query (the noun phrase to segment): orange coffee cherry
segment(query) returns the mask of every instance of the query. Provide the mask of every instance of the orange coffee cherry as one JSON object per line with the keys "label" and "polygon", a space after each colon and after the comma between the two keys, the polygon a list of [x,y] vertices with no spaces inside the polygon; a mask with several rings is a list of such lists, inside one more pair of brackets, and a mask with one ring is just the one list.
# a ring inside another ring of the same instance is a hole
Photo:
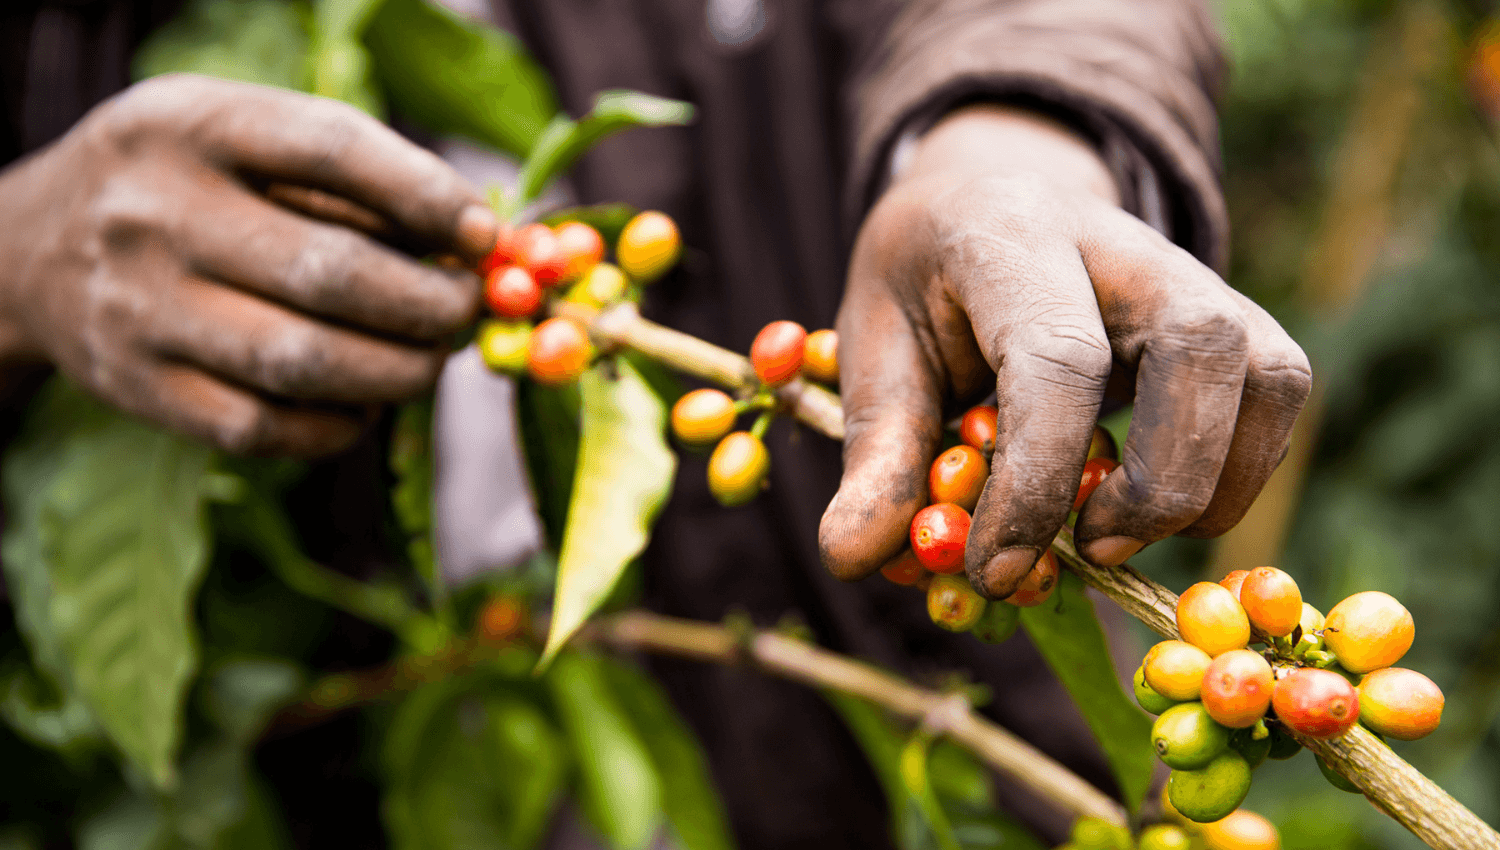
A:
{"label": "orange coffee cherry", "polygon": [[1244,648],[1250,640],[1250,625],[1246,613],[1230,591],[1220,585],[1209,582],[1200,582],[1193,585],[1179,597],[1176,613],[1177,627],[1184,640],[1202,649],[1212,657],[1233,649]]}
{"label": "orange coffee cherry", "polygon": [[973,511],[989,474],[989,465],[979,451],[967,445],[959,445],[947,450],[932,463],[929,475],[929,491],[932,502],[949,502],[957,504],[967,511]]}
{"label": "orange coffee cherry", "polygon": [[721,441],[710,456],[708,467],[708,483],[712,495],[726,508],[748,504],[764,488],[770,465],[769,453],[763,442],[748,431],[740,431],[729,434]]}
{"label": "orange coffee cherry", "polygon": [[1242,809],[1238,809],[1222,820],[1200,825],[1200,833],[1206,850],[1280,850],[1281,844],[1278,831],[1272,823],[1261,815]]}
{"label": "orange coffee cherry", "polygon": [[1444,695],[1437,685],[1421,673],[1409,669],[1392,667],[1372,671],[1363,678],[1358,686],[1361,722],[1374,731],[1397,740],[1414,740],[1427,736],[1439,726],[1444,705]]}
{"label": "orange coffee cherry", "polygon": [[795,322],[783,320],[770,323],[759,332],[752,344],[749,356],[755,373],[766,386],[777,387],[788,383],[798,375],[802,367],[807,334],[803,327]]}
{"label": "orange coffee cherry", "polygon": [[1353,673],[1364,673],[1393,665],[1403,657],[1414,641],[1414,623],[1411,614],[1401,603],[1389,595],[1378,591],[1367,591],[1350,596],[1336,605],[1325,618],[1323,638],[1324,645],[1336,655],[1341,666]]}
{"label": "orange coffee cherry", "polygon": [[828,384],[837,384],[839,377],[837,354],[838,337],[835,331],[828,329],[821,329],[809,334],[805,342],[803,371],[812,380]]}
{"label": "orange coffee cherry", "polygon": [[1359,698],[1356,689],[1342,676],[1328,670],[1301,667],[1278,681],[1273,695],[1272,704],[1278,719],[1294,731],[1313,738],[1331,738],[1343,735],[1357,722],[1360,712]]}
{"label": "orange coffee cherry", "polygon": [[1248,728],[1264,716],[1271,702],[1275,686],[1273,672],[1269,663],[1259,654],[1247,649],[1237,649],[1228,651],[1214,658],[1206,670],[1201,687],[1201,699],[1210,716],[1221,725],[1231,728]]}
{"label": "orange coffee cherry", "polygon": [[1109,457],[1097,457],[1087,460],[1082,472],[1080,485],[1073,504],[1073,511],[1079,511],[1089,497],[1113,470],[1120,465]]}
{"label": "orange coffee cherry", "polygon": [[914,553],[908,549],[895,559],[880,569],[880,573],[891,582],[899,585],[908,586],[917,584],[927,572]]}
{"label": "orange coffee cherry", "polygon": [[1043,603],[1052,595],[1060,581],[1060,567],[1054,554],[1049,548],[1041,557],[1012,594],[1003,600],[1017,607],[1034,607]]}
{"label": "orange coffee cherry", "polygon": [[1239,596],[1239,600],[1253,627],[1270,636],[1279,637],[1290,635],[1298,625],[1302,615],[1302,599],[1300,591],[1294,579],[1282,570],[1269,566],[1252,569],[1245,578]]}
{"label": "orange coffee cherry", "polygon": [[497,595],[486,602],[480,613],[477,623],[479,636],[487,640],[500,642],[510,640],[519,636],[525,631],[527,615],[526,607],[524,601],[517,597],[506,595]]}
{"label": "orange coffee cherry", "polygon": [[1231,591],[1238,602],[1241,591],[1245,579],[1249,574],[1249,570],[1233,570],[1224,576],[1218,583],[1222,586]]}
{"label": "orange coffee cherry", "polygon": [[576,380],[586,369],[593,352],[587,333],[578,323],[566,318],[554,317],[544,321],[532,331],[527,352],[527,369],[533,379],[543,384],[558,385]]}
{"label": "orange coffee cherry", "polygon": [[681,441],[691,446],[702,447],[719,441],[731,431],[736,419],[735,403],[727,394],[715,389],[703,388],[686,393],[674,404],[671,414],[671,424],[673,432]]}
{"label": "orange coffee cherry", "polygon": [[1158,643],[1149,650],[1143,662],[1144,677],[1148,686],[1158,694],[1178,702],[1199,699],[1204,675],[1212,660],[1202,649],[1182,641],[1170,640]]}
{"label": "orange coffee cherry", "polygon": [[583,222],[569,221],[558,226],[554,231],[561,251],[565,259],[564,280],[573,280],[579,278],[592,267],[602,261],[605,247],[602,237],[593,227]]}
{"label": "orange coffee cherry", "polygon": [[997,429],[998,409],[993,405],[979,405],[968,410],[961,419],[959,430],[959,436],[962,442],[988,455],[993,452]]}
{"label": "orange coffee cherry", "polygon": [[670,269],[680,257],[682,248],[681,238],[674,221],[662,212],[647,211],[638,214],[627,223],[620,235],[616,248],[616,256],[619,266],[635,280],[645,283],[653,281]]}

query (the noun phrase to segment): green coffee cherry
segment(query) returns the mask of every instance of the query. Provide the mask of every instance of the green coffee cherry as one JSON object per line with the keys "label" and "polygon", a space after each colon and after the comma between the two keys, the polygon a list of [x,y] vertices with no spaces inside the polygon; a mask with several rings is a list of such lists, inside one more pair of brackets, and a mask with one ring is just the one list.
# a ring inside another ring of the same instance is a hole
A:
{"label": "green coffee cherry", "polygon": [[1191,838],[1186,831],[1176,825],[1166,824],[1158,824],[1146,828],[1141,834],[1138,841],[1138,850],[1190,850],[1192,845]]}
{"label": "green coffee cherry", "polygon": [[480,326],[476,340],[482,358],[486,366],[493,371],[511,374],[523,374],[527,367],[527,353],[532,330],[532,324],[526,321],[512,322],[486,319]]}
{"label": "green coffee cherry", "polygon": [[[1268,757],[1273,745],[1272,737],[1263,723],[1258,723],[1256,726],[1235,730],[1230,735],[1230,748],[1241,754],[1245,759],[1252,770],[1260,766]],[[1255,737],[1257,730],[1262,733],[1259,738]]]}
{"label": "green coffee cherry", "polygon": [[1152,728],[1152,744],[1162,761],[1170,767],[1180,770],[1202,769],[1229,747],[1229,730],[1215,722],[1200,702],[1188,702],[1171,707],[1159,716]]}
{"label": "green coffee cherry", "polygon": [[1151,688],[1144,678],[1144,664],[1136,670],[1133,678],[1135,698],[1140,706],[1150,714],[1159,715],[1178,703],[1170,698],[1161,695]]}
{"label": "green coffee cherry", "polygon": [[1020,610],[1017,606],[998,601],[987,604],[983,614],[971,630],[971,634],[981,641],[992,644],[1003,643],[1015,634],[1019,625]]}
{"label": "green coffee cherry", "polygon": [[1279,724],[1268,725],[1270,733],[1271,747],[1268,754],[1269,758],[1279,760],[1289,759],[1297,755],[1302,749],[1301,744],[1294,738]]}
{"label": "green coffee cherry", "polygon": [[1070,835],[1070,844],[1079,850],[1132,850],[1132,840],[1128,830],[1095,818],[1082,818],[1075,822]]}
{"label": "green coffee cherry", "polygon": [[1247,795],[1251,782],[1251,771],[1244,758],[1234,751],[1225,751],[1200,770],[1172,770],[1168,783],[1168,797],[1174,808],[1185,817],[1197,823],[1208,823],[1222,819],[1237,809]]}
{"label": "green coffee cherry", "polygon": [[1319,769],[1331,785],[1340,790],[1351,793],[1362,794],[1363,792],[1347,778],[1333,770],[1320,756],[1316,758]]}

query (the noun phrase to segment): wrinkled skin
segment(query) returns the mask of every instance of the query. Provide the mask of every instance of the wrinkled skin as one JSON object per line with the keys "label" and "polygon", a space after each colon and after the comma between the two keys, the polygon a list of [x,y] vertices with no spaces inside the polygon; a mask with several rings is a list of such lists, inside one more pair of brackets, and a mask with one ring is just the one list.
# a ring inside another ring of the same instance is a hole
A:
{"label": "wrinkled skin", "polygon": [[1271,317],[1183,250],[1120,208],[1111,175],[1091,147],[1059,126],[1009,108],[976,105],[951,114],[920,138],[913,156],[869,214],[858,237],[837,325],[846,429],[844,477],[821,523],[820,542],[826,566],[842,579],[867,576],[901,551],[912,516],[925,504],[927,470],[939,447],[945,408],[997,391],[999,422],[992,472],[975,511],[966,554],[966,572],[976,588],[995,599],[1013,592],[1063,524],[1073,501],[1107,383],[1134,397],[1135,413],[1121,461],[1083,507],[1076,529],[1082,555],[1099,564],[1118,565],[1145,545],[1173,534],[1220,535],[1241,519],[1286,451],[1293,423],[1312,386],[1307,357]]}
{"label": "wrinkled skin", "polygon": [[427,264],[392,246],[477,260],[494,241],[497,223],[475,190],[436,157],[347,105],[276,90],[196,77],[165,77],[142,83],[96,108],[61,140],[0,176],[0,375],[48,363],[119,408],[242,453],[316,456],[338,451],[356,439],[377,405],[414,396],[432,386],[447,349],[446,338],[474,320],[481,283],[470,271]]}

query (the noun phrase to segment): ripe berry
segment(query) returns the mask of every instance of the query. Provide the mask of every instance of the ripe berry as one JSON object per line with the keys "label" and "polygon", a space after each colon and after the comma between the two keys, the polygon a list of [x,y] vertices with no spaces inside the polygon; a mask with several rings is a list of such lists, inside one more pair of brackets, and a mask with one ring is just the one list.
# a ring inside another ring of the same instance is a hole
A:
{"label": "ripe berry", "polygon": [[[1205,845],[1205,850],[1280,850],[1281,846],[1278,831],[1272,823],[1261,815],[1242,809],[1237,809],[1222,820],[1202,825],[1200,833]],[[1146,850],[1143,843],[1141,849]]]}
{"label": "ripe berry", "polygon": [[927,572],[911,550],[905,550],[900,556],[881,568],[880,572],[886,579],[898,585],[909,586],[917,584]]}
{"label": "ripe berry", "polygon": [[509,265],[494,269],[485,279],[484,298],[491,311],[502,318],[519,319],[531,316],[541,305],[543,296],[542,289],[527,270],[519,266]]}
{"label": "ripe berry", "polygon": [[993,452],[997,431],[997,423],[998,409],[993,405],[980,405],[972,408],[965,413],[960,421],[959,436],[962,442],[988,455]]}
{"label": "ripe berry", "polygon": [[837,355],[838,336],[835,330],[823,329],[808,334],[805,343],[803,371],[811,380],[829,384],[837,383],[839,377]]}
{"label": "ripe berry", "polygon": [[618,267],[608,263],[596,263],[586,271],[580,279],[570,289],[567,296],[568,301],[600,307],[619,300],[626,294],[629,284],[628,280]]}
{"label": "ripe berry", "polygon": [[1133,690],[1136,699],[1141,708],[1153,715],[1159,715],[1178,703],[1154,691],[1146,681],[1144,675],[1144,664],[1138,667],[1133,677]]}
{"label": "ripe berry", "polygon": [[768,386],[775,387],[787,383],[797,376],[802,366],[807,333],[799,323],[783,320],[766,325],[757,335],[750,348],[750,359],[755,372],[762,382]]}
{"label": "ripe berry", "polygon": [[1394,667],[1376,670],[1366,675],[1358,686],[1361,722],[1373,731],[1398,740],[1416,740],[1429,734],[1439,726],[1444,705],[1444,694],[1426,675],[1412,670]]}
{"label": "ripe berry", "polygon": [[1112,471],[1117,468],[1119,464],[1111,458],[1103,457],[1096,457],[1085,462],[1081,477],[1081,482],[1073,504],[1073,511],[1079,511],[1087,499]]}
{"label": "ripe berry", "polygon": [[530,322],[510,322],[487,320],[480,324],[476,340],[482,358],[487,367],[493,371],[519,375],[526,370],[528,349],[533,330]]}
{"label": "ripe berry", "polygon": [[1230,591],[1238,602],[1243,584],[1245,579],[1249,574],[1249,570],[1234,570],[1224,576],[1218,583]]}
{"label": "ripe berry", "polygon": [[1344,734],[1357,722],[1359,715],[1359,697],[1354,687],[1343,677],[1327,670],[1301,667],[1277,682],[1272,703],[1278,719],[1294,731],[1311,738],[1332,738]]}
{"label": "ripe berry", "polygon": [[517,232],[503,223],[498,233],[495,246],[481,263],[478,270],[482,277],[487,277],[494,270],[503,266],[514,264],[516,260],[515,237]]}
{"label": "ripe berry", "polygon": [[1226,652],[1214,658],[1206,670],[1202,684],[1201,699],[1206,710],[1218,723],[1231,728],[1244,728],[1252,726],[1264,716],[1270,704],[1275,686],[1271,665],[1259,654],[1245,648]]}
{"label": "ripe berry", "polygon": [[555,285],[563,280],[567,271],[569,259],[555,233],[544,224],[533,223],[518,231],[515,238],[516,261],[527,268],[538,284],[545,288]]}
{"label": "ripe berry", "polygon": [[728,395],[718,390],[705,388],[692,391],[683,395],[674,405],[671,414],[671,425],[673,433],[684,443],[696,447],[703,447],[717,442],[730,432],[736,420],[735,402]]}
{"label": "ripe berry", "polygon": [[1060,569],[1058,562],[1050,548],[1037,561],[1014,592],[1003,600],[1017,607],[1034,607],[1042,604],[1052,595],[1059,583]]}
{"label": "ripe berry", "polygon": [[1247,647],[1250,636],[1250,625],[1246,613],[1230,591],[1214,582],[1199,582],[1187,589],[1179,598],[1176,610],[1176,623],[1183,640],[1201,648],[1211,656],[1216,656],[1228,650]]}
{"label": "ripe berry", "polygon": [[1113,436],[1108,430],[1096,425],[1093,432],[1086,460],[1092,460],[1098,458],[1107,458],[1118,462],[1118,450]]}
{"label": "ripe berry", "polygon": [[602,260],[605,248],[603,240],[597,230],[585,223],[577,221],[569,221],[558,226],[554,232],[565,260],[564,280],[577,279]]}
{"label": "ripe berry", "polygon": [[620,235],[616,248],[616,257],[621,268],[634,279],[642,283],[654,281],[674,265],[680,256],[682,245],[678,229],[671,218],[661,212],[647,211],[638,214],[627,223]]}
{"label": "ripe berry", "polygon": [[1152,746],[1163,762],[1174,769],[1193,770],[1206,766],[1229,747],[1229,730],[1214,721],[1200,702],[1185,702],[1167,709],[1155,721],[1152,728]]}
{"label": "ripe berry", "polygon": [[1244,579],[1239,595],[1239,600],[1253,626],[1265,634],[1275,637],[1290,635],[1296,628],[1302,616],[1302,596],[1294,579],[1282,570],[1269,566],[1252,569]]}
{"label": "ripe berry", "polygon": [[749,502],[763,489],[770,465],[769,453],[761,440],[747,431],[739,431],[730,434],[723,439],[711,454],[708,466],[708,481],[711,493],[725,507],[741,506]]}
{"label": "ripe berry", "polygon": [[973,511],[989,474],[989,465],[979,451],[967,445],[959,445],[948,449],[933,462],[929,475],[929,491],[932,502],[953,502],[968,511]]}
{"label": "ripe berry", "polygon": [[1144,829],[1139,838],[1137,846],[1139,850],[1191,850],[1191,839],[1187,832],[1178,826],[1169,824],[1155,824]]}
{"label": "ripe berry", "polygon": [[1003,643],[1015,634],[1019,625],[1020,611],[1017,606],[1000,600],[989,604],[986,608],[984,614],[971,630],[971,635],[984,642],[994,644]]}
{"label": "ripe berry", "polygon": [[1352,595],[1336,605],[1329,613],[1324,624],[1324,645],[1338,656],[1341,665],[1351,672],[1364,673],[1394,665],[1411,646],[1414,638],[1414,624],[1411,614],[1393,597],[1379,591],[1369,591]]}
{"label": "ripe berry", "polygon": [[1251,772],[1243,757],[1232,751],[1225,751],[1203,768],[1189,771],[1175,770],[1169,775],[1168,796],[1175,809],[1189,820],[1199,823],[1210,823],[1225,818],[1243,802],[1251,783]]}
{"label": "ripe berry", "polygon": [[527,613],[524,602],[517,597],[506,595],[497,595],[486,602],[480,613],[477,623],[479,636],[490,641],[507,641],[519,636],[525,629]]}
{"label": "ripe berry", "polygon": [[1168,640],[1156,644],[1147,654],[1143,663],[1145,680],[1153,691],[1175,701],[1196,700],[1200,694],[1203,677],[1212,659],[1202,650],[1182,641]]}
{"label": "ripe berry", "polygon": [[930,617],[935,624],[949,631],[958,632],[968,631],[979,621],[987,606],[986,600],[975,592],[964,577],[953,575],[936,575],[927,589],[927,608]]}
{"label": "ripe berry", "polygon": [[576,380],[587,368],[592,352],[587,333],[581,325],[567,318],[556,317],[545,320],[532,331],[527,354],[527,369],[533,379],[543,384],[558,385]]}
{"label": "ripe berry", "polygon": [[970,515],[959,506],[951,503],[939,503],[925,508],[917,513],[911,524],[910,537],[912,548],[921,564],[932,572],[948,574],[957,573],[963,569],[965,546],[970,524]]}

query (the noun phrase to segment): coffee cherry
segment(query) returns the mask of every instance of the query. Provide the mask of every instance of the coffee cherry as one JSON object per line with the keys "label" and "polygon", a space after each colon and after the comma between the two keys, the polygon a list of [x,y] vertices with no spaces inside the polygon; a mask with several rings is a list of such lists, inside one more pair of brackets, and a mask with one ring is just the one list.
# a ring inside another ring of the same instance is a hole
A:
{"label": "coffee cherry", "polygon": [[1037,561],[1014,592],[1003,600],[1017,607],[1034,607],[1042,604],[1055,592],[1060,576],[1060,568],[1054,553],[1049,548]]}
{"label": "coffee cherry", "polygon": [[576,380],[587,368],[592,352],[587,333],[578,323],[566,318],[554,317],[539,324],[531,334],[527,355],[527,369],[532,378],[542,384],[559,385]]}
{"label": "coffee cherry", "polygon": [[1018,628],[1020,619],[1020,609],[1016,606],[1003,601],[990,602],[986,608],[984,614],[971,630],[972,635],[985,643],[998,644],[1004,642],[1014,635]]}
{"label": "coffee cherry", "polygon": [[1211,659],[1202,649],[1182,641],[1168,640],[1156,644],[1147,654],[1143,663],[1145,680],[1153,691],[1175,701],[1197,700],[1200,694],[1203,677],[1209,666]]}
{"label": "coffee cherry", "polygon": [[586,223],[577,221],[569,221],[558,226],[554,232],[565,260],[563,280],[571,280],[579,278],[595,265],[602,261],[605,247],[604,242],[598,231]]}
{"label": "coffee cherry", "polygon": [[[1273,743],[1267,727],[1263,723],[1249,727],[1232,731],[1230,737],[1230,747],[1246,759],[1247,764],[1253,770],[1260,766],[1267,759]],[[1256,731],[1261,732],[1261,737],[1255,738]]]}
{"label": "coffee cherry", "polygon": [[927,589],[927,609],[932,622],[949,631],[958,632],[968,631],[979,621],[987,606],[986,600],[975,592],[964,577],[953,575],[936,575]]}
{"label": "coffee cherry", "polygon": [[812,380],[828,384],[838,383],[839,376],[837,354],[838,337],[835,331],[828,329],[822,329],[810,333],[805,341],[803,371]]}
{"label": "coffee cherry", "polygon": [[1175,809],[1187,819],[1197,823],[1210,823],[1225,818],[1243,802],[1251,783],[1251,772],[1246,762],[1238,753],[1226,750],[1204,767],[1196,770],[1173,770],[1168,780],[1168,796]]}
{"label": "coffee cherry", "polygon": [[1144,710],[1153,715],[1159,715],[1178,703],[1154,691],[1146,681],[1144,675],[1144,664],[1138,667],[1133,677],[1133,688],[1135,697],[1138,703]]}
{"label": "coffee cherry", "polygon": [[1273,824],[1261,815],[1242,809],[1238,809],[1223,819],[1202,825],[1200,835],[1205,845],[1205,850],[1280,850],[1281,846],[1278,832]]}
{"label": "coffee cherry", "polygon": [[511,374],[519,374],[525,371],[527,366],[527,354],[533,329],[529,322],[510,322],[487,320],[480,324],[476,340],[482,358],[487,367],[493,371]]}
{"label": "coffee cherry", "polygon": [[569,290],[567,298],[571,302],[585,304],[596,307],[601,307],[619,300],[626,294],[630,282],[618,267],[603,262],[592,265]]}
{"label": "coffee cherry", "polygon": [[493,249],[481,262],[478,268],[479,276],[487,278],[491,271],[504,266],[515,264],[516,260],[515,238],[517,233],[509,225],[502,223]]}
{"label": "coffee cherry", "polygon": [[1351,672],[1364,673],[1394,665],[1411,646],[1414,638],[1414,624],[1411,614],[1393,597],[1378,591],[1355,593],[1336,605],[1329,613],[1324,624],[1323,643],[1339,658],[1339,663]]}
{"label": "coffee cherry", "polygon": [[680,256],[682,248],[681,238],[674,221],[662,212],[645,211],[632,218],[621,232],[616,248],[616,257],[621,268],[634,279],[642,283],[648,283],[657,279],[674,265]]}
{"label": "coffee cherry", "polygon": [[1116,443],[1113,436],[1107,429],[1096,425],[1093,432],[1086,460],[1093,460],[1097,458],[1107,458],[1114,461],[1118,461],[1118,452]]}
{"label": "coffee cherry", "polygon": [[888,580],[897,585],[909,586],[918,584],[927,573],[912,551],[908,549],[895,559],[881,568],[880,572]]}
{"label": "coffee cherry", "polygon": [[1119,464],[1111,458],[1103,457],[1096,457],[1085,462],[1081,477],[1081,482],[1074,501],[1072,511],[1079,511],[1088,498],[1094,491]]}
{"label": "coffee cherry", "polygon": [[1288,573],[1273,567],[1259,567],[1250,571],[1244,580],[1239,595],[1239,600],[1253,626],[1265,634],[1275,637],[1290,635],[1298,625],[1302,615],[1302,596],[1295,581]]}
{"label": "coffee cherry", "polygon": [[544,224],[535,223],[526,226],[516,233],[515,242],[516,261],[527,269],[539,285],[545,288],[556,285],[564,280],[567,272],[569,259],[555,233]]}
{"label": "coffee cherry", "polygon": [[1137,846],[1139,850],[1191,850],[1191,839],[1188,833],[1180,827],[1169,824],[1158,824],[1147,827],[1140,835]]}
{"label": "coffee cherry", "polygon": [[997,421],[998,411],[995,406],[980,405],[972,408],[965,413],[960,421],[959,436],[962,442],[988,455],[992,453],[997,432]]}
{"label": "coffee cherry", "polygon": [[1444,705],[1444,694],[1426,675],[1412,670],[1394,667],[1375,670],[1366,675],[1358,686],[1361,722],[1373,731],[1398,740],[1414,740],[1427,736],[1439,726]]}
{"label": "coffee cherry", "polygon": [[1314,756],[1320,771],[1326,780],[1334,787],[1342,791],[1355,794],[1364,793],[1350,779],[1332,769],[1321,756]]}
{"label": "coffee cherry", "polygon": [[1287,760],[1297,755],[1302,749],[1301,744],[1285,730],[1281,724],[1268,724],[1270,730],[1271,748],[1268,754],[1269,758],[1277,760]]}
{"label": "coffee cherry", "polygon": [[1174,769],[1192,770],[1204,767],[1228,748],[1230,731],[1214,721],[1200,702],[1184,702],[1168,709],[1159,716],[1152,727],[1152,746],[1163,762]]}
{"label": "coffee cherry", "polygon": [[502,318],[519,319],[531,316],[541,306],[543,295],[542,289],[527,270],[518,266],[511,265],[494,269],[486,278],[483,294],[487,305],[493,313]]}
{"label": "coffee cherry", "polygon": [[1218,723],[1231,728],[1244,728],[1252,726],[1264,716],[1270,704],[1275,686],[1271,665],[1260,655],[1247,649],[1226,651],[1214,658],[1206,670],[1202,684],[1201,699],[1207,711]]}
{"label": "coffee cherry", "polygon": [[1325,619],[1321,612],[1308,603],[1303,602],[1299,623],[1304,635],[1320,630],[1324,627]]}
{"label": "coffee cherry", "polygon": [[710,492],[722,506],[731,507],[743,505],[753,500],[764,487],[770,465],[770,456],[762,441],[747,431],[737,431],[726,436],[712,452],[708,466],[708,480]]}
{"label": "coffee cherry", "polygon": [[972,512],[978,500],[989,474],[989,465],[979,451],[967,445],[959,445],[946,450],[932,464],[929,474],[929,491],[932,502],[952,502]]}
{"label": "coffee cherry", "polygon": [[525,630],[527,615],[526,606],[520,598],[508,595],[498,595],[488,600],[482,609],[477,620],[477,630],[480,637],[486,640],[500,642],[511,640],[521,635]]}
{"label": "coffee cherry", "polygon": [[801,325],[791,321],[781,320],[766,325],[757,335],[750,348],[750,359],[755,372],[762,382],[768,386],[776,387],[787,383],[797,376],[801,368],[804,354],[806,333]]}
{"label": "coffee cherry", "polygon": [[1246,613],[1230,591],[1214,582],[1200,582],[1193,585],[1180,596],[1176,610],[1176,623],[1183,640],[1201,648],[1212,657],[1232,649],[1244,648],[1250,640],[1250,625]]}
{"label": "coffee cherry", "polygon": [[736,418],[735,403],[728,395],[718,390],[705,388],[692,391],[683,395],[674,405],[671,414],[671,430],[682,442],[691,446],[701,447],[716,443],[732,430]]}
{"label": "coffee cherry", "polygon": [[1343,735],[1357,722],[1359,715],[1359,697],[1355,689],[1346,679],[1331,671],[1302,667],[1276,683],[1272,704],[1278,719],[1292,730],[1311,738],[1331,738]]}
{"label": "coffee cherry", "polygon": [[1074,823],[1070,835],[1070,845],[1078,850],[1130,850],[1132,843],[1129,831],[1123,828],[1095,818],[1081,818]]}
{"label": "coffee cherry", "polygon": [[940,503],[925,508],[918,512],[911,523],[910,539],[913,550],[921,564],[933,573],[956,574],[963,569],[965,545],[970,525],[970,515],[956,504]]}
{"label": "coffee cherry", "polygon": [[1239,600],[1242,587],[1245,579],[1249,574],[1249,570],[1234,570],[1224,576],[1218,583],[1222,586],[1231,591],[1237,601]]}

